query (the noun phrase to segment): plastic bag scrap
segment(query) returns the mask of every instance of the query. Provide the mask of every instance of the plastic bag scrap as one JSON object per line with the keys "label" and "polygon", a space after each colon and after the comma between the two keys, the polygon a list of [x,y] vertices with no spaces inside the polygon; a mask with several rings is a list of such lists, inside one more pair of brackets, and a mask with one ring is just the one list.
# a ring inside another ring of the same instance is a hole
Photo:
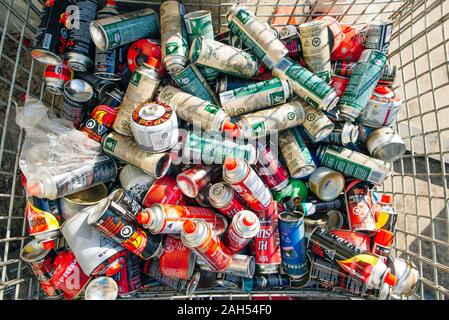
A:
{"label": "plastic bag scrap", "polygon": [[19,166],[28,181],[33,176],[51,171],[67,172],[86,164],[92,163],[98,156],[102,154],[102,149],[99,143],[88,138],[86,133],[76,130],[69,121],[56,117],[55,115],[49,114],[48,109],[43,102],[34,98],[28,97],[23,107],[17,107],[16,118],[16,122],[21,128],[26,130],[26,134],[19,161]]}

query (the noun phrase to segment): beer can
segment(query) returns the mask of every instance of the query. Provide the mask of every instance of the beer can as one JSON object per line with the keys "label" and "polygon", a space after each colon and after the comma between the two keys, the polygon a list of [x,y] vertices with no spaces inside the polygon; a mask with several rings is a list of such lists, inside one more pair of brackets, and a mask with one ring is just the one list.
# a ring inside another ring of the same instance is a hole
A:
{"label": "beer can", "polygon": [[278,191],[286,187],[289,183],[289,176],[288,172],[278,159],[277,148],[272,148],[273,145],[268,145],[264,146],[261,142],[258,145],[259,151],[260,149],[258,160],[255,165],[257,172],[261,178],[270,189],[274,191]]}
{"label": "beer can", "polygon": [[105,198],[97,205],[92,210],[87,219],[87,223],[106,235],[110,237],[125,248],[145,260],[159,256],[162,251],[162,243],[161,236],[151,234],[138,226],[137,223],[134,223],[124,217],[123,212],[127,210],[113,202],[110,198]]}
{"label": "beer can", "polygon": [[180,89],[197,97],[215,104],[219,105],[220,103],[215,94],[201,73],[199,69],[194,64],[190,64],[178,72],[170,74],[171,76],[176,83]]}
{"label": "beer can", "polygon": [[330,110],[336,105],[339,99],[334,89],[320,78],[305,68],[302,67],[291,59],[286,57],[281,60],[272,70],[274,76],[276,76],[284,80],[290,80],[293,92],[298,96],[305,100],[308,103],[315,107],[325,111]]}
{"label": "beer can", "polygon": [[157,102],[170,106],[176,111],[177,116],[183,120],[198,126],[205,131],[221,131],[224,121],[230,119],[223,110],[216,105],[171,86],[165,86],[158,95]]}
{"label": "beer can", "polygon": [[269,274],[265,275],[258,275],[253,278],[242,278],[242,291],[249,293],[255,291],[263,290],[276,289],[286,289],[290,287],[290,277],[285,274]]}
{"label": "beer can", "polygon": [[64,89],[64,84],[69,81],[73,79],[75,73],[64,63],[58,65],[47,65],[44,75],[45,90],[53,94],[59,95],[63,95]]}
{"label": "beer can", "polygon": [[190,51],[190,59],[192,63],[204,67],[214,68],[220,72],[243,78],[250,78],[258,74],[259,70],[259,64],[255,56],[242,50],[205,37],[196,37],[192,43]]}
{"label": "beer can", "polygon": [[118,290],[118,296],[121,298],[130,298],[134,296],[138,291],[142,285],[141,276],[141,272],[140,267],[141,259],[136,255],[132,254],[129,252],[125,258],[122,267],[119,272],[112,276],[112,280],[113,278],[117,284]]}
{"label": "beer can", "polygon": [[364,181],[354,179],[348,181],[345,187],[345,194],[348,217],[349,225],[351,230],[370,233],[374,233],[376,230],[375,220],[372,211],[373,204],[368,184]]}
{"label": "beer can", "polygon": [[200,190],[206,186],[206,185],[220,177],[222,168],[218,166],[206,166],[202,164],[198,164],[193,166],[190,168],[177,175],[176,180],[178,186],[185,195],[189,197],[194,198],[198,195]]}
{"label": "beer can", "polygon": [[185,9],[183,4],[177,1],[165,1],[160,6],[160,25],[162,56],[162,62],[166,70],[171,74],[175,74],[181,71],[188,64],[188,38],[183,19],[185,13]]}
{"label": "beer can", "polygon": [[77,77],[91,85],[93,89],[93,99],[97,101],[101,101],[105,98],[106,94],[116,88],[118,89],[118,85],[117,82],[110,81],[101,79],[90,73],[86,72],[81,72],[83,73],[77,73]]}
{"label": "beer can", "polygon": [[87,105],[90,100],[93,96],[93,90],[92,86],[88,83],[82,80],[78,79],[74,79],[65,83],[64,88],[63,96],[64,100],[61,112],[61,117],[71,122],[76,128],[80,126],[84,115],[87,110]]}
{"label": "beer can", "polygon": [[166,174],[170,166],[171,161],[169,153],[151,153],[141,150],[131,137],[126,137],[115,132],[111,132],[103,137],[102,143],[103,149],[105,153],[124,161],[141,169],[145,172],[157,179],[158,179]]}
{"label": "beer can", "polygon": [[141,205],[128,194],[124,189],[120,188],[115,190],[107,197],[117,204],[125,209],[127,214],[129,213],[130,214],[126,216],[132,221],[135,221],[137,215],[142,209]]}
{"label": "beer can", "polygon": [[256,54],[257,58],[263,62],[270,69],[277,64],[287,55],[288,51],[282,43],[267,25],[258,19],[245,7],[235,3],[226,14],[226,18],[228,22],[228,27],[230,31],[238,36],[243,43],[252,51]]}
{"label": "beer can", "polygon": [[141,149],[151,152],[162,152],[167,150],[174,146],[178,141],[178,126],[176,112],[169,106],[153,103],[142,103],[135,108],[132,114],[131,121],[131,129],[135,140]]}
{"label": "beer can", "polygon": [[76,0],[75,3],[77,12],[74,24],[70,23],[67,19],[66,24],[69,30],[69,35],[64,57],[67,62],[69,67],[73,70],[81,72],[85,72],[93,66],[92,58],[94,54],[94,45],[89,34],[89,24],[95,20],[98,4],[96,0]]}
{"label": "beer can", "polygon": [[159,20],[155,10],[148,8],[108,17],[93,21],[90,23],[89,30],[92,40],[100,51],[106,51],[112,49],[131,43],[139,39],[154,35],[159,31]]}
{"label": "beer can", "polygon": [[365,48],[378,50],[384,53],[388,53],[393,26],[392,22],[386,19],[378,19],[367,24],[364,34],[363,44]]}
{"label": "beer can", "polygon": [[316,170],[316,166],[308,149],[298,129],[296,127],[283,132],[279,136],[279,146],[284,159],[288,169],[292,178],[303,178],[308,176]]}
{"label": "beer can", "polygon": [[34,240],[32,240],[25,245],[22,249],[20,256],[21,259],[30,265],[32,271],[37,278],[41,288],[46,296],[52,299],[58,298],[62,296],[63,292],[55,288],[51,282],[51,279],[57,269],[54,263],[57,253],[53,248],[49,249],[45,249],[43,245]]}
{"label": "beer can", "polygon": [[306,251],[306,247],[304,223],[304,215],[298,211],[292,212],[284,212],[279,214],[279,224],[280,244],[282,261],[282,265],[285,272],[293,278],[302,278],[307,275],[308,271]]}
{"label": "beer can", "polygon": [[60,65],[63,61],[62,57],[64,53],[68,36],[68,30],[61,22],[61,16],[65,13],[66,9],[70,4],[70,0],[63,0],[61,1],[45,1],[42,7],[42,10],[40,14],[40,22],[36,34],[31,52],[32,57],[42,63],[53,65]]}
{"label": "beer can", "polygon": [[185,196],[178,186],[175,179],[167,173],[166,175],[155,181],[149,189],[144,198],[142,203],[143,207],[149,207],[156,203],[163,204],[183,205],[187,203],[184,201]]}
{"label": "beer can", "polygon": [[310,176],[308,181],[308,185],[310,189],[320,200],[325,201],[330,201],[336,199],[340,195],[344,188],[345,184],[345,179],[343,175],[339,172],[333,170],[326,167],[318,167]]}
{"label": "beer can", "polygon": [[231,187],[225,183],[220,182],[212,185],[211,189],[209,191],[209,200],[212,206],[222,213],[228,217],[233,218],[234,215],[243,210],[245,210],[245,206],[242,201]]}
{"label": "beer can", "polygon": [[160,271],[163,276],[181,279],[188,280],[192,278],[196,261],[196,255],[188,248],[183,244],[179,236],[167,235],[164,241],[164,251],[160,257],[159,263]]}
{"label": "beer can", "polygon": [[109,192],[104,184],[100,184],[89,188],[75,193],[70,194],[60,198],[60,202],[62,213],[63,220],[67,220],[81,211],[88,207],[96,204],[102,199],[106,197]]}
{"label": "beer can", "polygon": [[394,124],[401,105],[402,103],[400,99],[392,90],[387,87],[383,86],[378,86],[375,90],[368,103],[358,119],[358,120],[362,125],[375,128],[385,127],[389,127]]}
{"label": "beer can", "polygon": [[346,146],[350,144],[356,144],[359,133],[358,127],[354,125],[349,122],[346,122],[342,125],[337,124],[332,132],[324,139],[322,141],[332,144],[342,146]]}
{"label": "beer can", "polygon": [[331,76],[331,69],[330,52],[329,37],[327,23],[325,20],[315,20],[301,24],[298,27],[301,42],[302,56],[306,65],[309,69],[311,71],[325,82],[330,84]]}
{"label": "beer can", "polygon": [[266,136],[271,133],[280,131],[295,127],[302,124],[306,121],[306,116],[305,107],[298,101],[291,101],[286,103],[252,113],[240,116],[237,120],[237,125],[239,125],[241,129],[241,136],[246,139],[253,140],[257,138]]}
{"label": "beer can", "polygon": [[401,156],[405,153],[406,149],[405,143],[399,134],[395,133],[393,129],[389,127],[384,127],[377,129],[372,133],[369,136],[366,142],[366,146],[370,154],[371,155],[376,158],[388,162],[393,162],[401,158]]}
{"label": "beer can", "polygon": [[132,165],[126,164],[121,170],[119,176],[119,180],[121,185],[126,192],[134,199],[139,203],[142,203],[144,197],[148,190],[153,184],[156,180],[155,178],[147,174],[142,170]]}
{"label": "beer can", "polygon": [[237,116],[243,114],[249,113],[287,102],[293,93],[290,85],[288,81],[277,78],[272,79],[260,82],[236,89],[223,92],[219,95],[222,107],[229,116]]}
{"label": "beer can", "polygon": [[381,185],[383,181],[387,178],[390,172],[390,166],[386,163],[382,161],[365,155],[361,153],[346,148],[329,145],[322,145],[317,152],[317,158],[321,165],[338,171],[346,175],[359,179],[370,182],[377,185]]}
{"label": "beer can", "polygon": [[133,112],[137,106],[148,102],[152,100],[160,83],[160,79],[155,68],[149,65],[145,65],[137,68],[134,72],[130,80],[121,104],[115,121],[112,128],[119,133],[127,136],[131,136],[133,135],[130,122],[132,117]]}
{"label": "beer can", "polygon": [[370,98],[375,88],[387,60],[387,55],[380,51],[369,49],[365,49],[353,70],[351,77],[345,91],[338,103],[337,107],[339,110],[342,118],[353,122],[362,113]]}
{"label": "beer can", "polygon": [[109,277],[102,277],[104,276],[93,279],[92,282],[91,280],[85,290],[85,300],[116,300],[118,293],[118,286],[115,280]]}

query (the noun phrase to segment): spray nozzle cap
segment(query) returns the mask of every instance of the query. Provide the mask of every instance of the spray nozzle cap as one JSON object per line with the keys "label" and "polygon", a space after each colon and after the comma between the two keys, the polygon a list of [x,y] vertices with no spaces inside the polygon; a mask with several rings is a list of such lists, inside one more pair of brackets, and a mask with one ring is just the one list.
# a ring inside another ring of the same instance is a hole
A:
{"label": "spray nozzle cap", "polygon": [[136,218],[137,222],[142,225],[148,224],[151,218],[150,214],[148,212],[144,211],[140,211],[137,215]]}
{"label": "spray nozzle cap", "polygon": [[255,221],[253,216],[248,215],[243,217],[243,224],[247,226],[249,226],[253,225]]}
{"label": "spray nozzle cap", "polygon": [[193,221],[189,220],[185,222],[184,221],[183,229],[185,233],[189,234],[194,233],[197,227],[197,224]]}
{"label": "spray nozzle cap", "polygon": [[393,287],[396,285],[397,281],[398,280],[396,276],[391,273],[388,273],[385,278],[384,281],[384,282]]}

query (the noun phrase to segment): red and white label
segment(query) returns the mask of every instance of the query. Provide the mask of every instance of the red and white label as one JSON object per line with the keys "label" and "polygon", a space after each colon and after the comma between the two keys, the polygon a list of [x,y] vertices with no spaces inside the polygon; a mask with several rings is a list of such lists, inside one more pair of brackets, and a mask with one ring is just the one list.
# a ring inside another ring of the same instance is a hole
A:
{"label": "red and white label", "polygon": [[234,224],[231,224],[228,229],[225,235],[224,241],[228,248],[232,253],[237,253],[244,249],[247,245],[250,242],[251,238],[246,238],[241,236],[235,229],[233,225]]}

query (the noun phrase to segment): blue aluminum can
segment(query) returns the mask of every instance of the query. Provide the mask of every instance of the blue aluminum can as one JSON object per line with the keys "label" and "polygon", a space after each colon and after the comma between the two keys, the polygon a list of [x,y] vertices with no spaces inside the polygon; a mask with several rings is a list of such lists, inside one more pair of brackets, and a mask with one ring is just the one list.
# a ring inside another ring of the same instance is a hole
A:
{"label": "blue aluminum can", "polygon": [[285,272],[293,278],[302,278],[308,274],[306,248],[304,221],[304,214],[298,211],[289,212],[287,211],[279,214],[279,225],[280,241],[282,264]]}

